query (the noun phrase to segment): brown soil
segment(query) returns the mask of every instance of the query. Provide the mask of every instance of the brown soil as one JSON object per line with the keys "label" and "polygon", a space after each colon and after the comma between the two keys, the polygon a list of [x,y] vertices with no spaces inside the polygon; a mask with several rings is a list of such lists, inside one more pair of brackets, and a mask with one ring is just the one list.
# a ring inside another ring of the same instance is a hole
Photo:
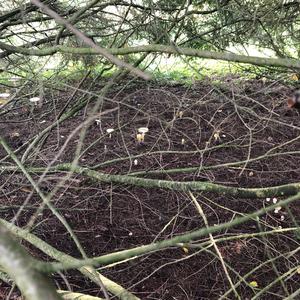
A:
{"label": "brown soil", "polygon": [[[127,174],[145,170],[143,176],[173,180],[192,180],[209,181],[226,185],[245,187],[265,187],[300,181],[299,154],[280,155],[230,167],[223,167],[198,171],[172,174],[146,174],[150,171],[193,166],[210,166],[257,157],[278,146],[274,153],[281,153],[299,150],[300,115],[298,111],[288,109],[285,100],[290,90],[286,87],[277,83],[219,77],[218,85],[206,80],[189,87],[180,84],[168,85],[139,82],[125,86],[109,94],[101,107],[102,111],[118,107],[120,109],[102,116],[101,129],[94,122],[88,128],[81,148],[80,165],[112,174]],[[156,189],[137,188],[132,186],[98,183],[75,174],[59,190],[53,199],[56,208],[67,220],[89,256],[96,256],[149,243],[204,227],[204,222],[187,194]],[[227,278],[214,248],[192,248],[186,253],[180,248],[174,248],[152,254],[109,268],[102,269],[101,273],[120,284],[142,299],[217,299],[230,288]],[[238,239],[217,244],[228,267],[231,278],[234,282],[267,260],[298,248],[299,240],[292,232],[245,239]],[[49,92],[42,107],[31,110],[26,99],[20,99],[12,110],[0,116],[0,133],[14,150],[52,123],[72,91],[67,91],[54,94]],[[264,199],[240,199],[206,193],[196,194],[210,225],[227,222],[243,214],[254,211],[270,204]],[[53,130],[41,148],[27,159],[26,165],[47,166],[59,151],[71,132],[91,113],[94,101],[88,107]],[[2,173],[0,177],[0,218],[11,220],[32,189],[26,178],[19,173]],[[251,299],[257,292],[296,265],[300,255],[296,252],[289,257],[285,255],[268,264],[262,265],[247,278],[246,282],[257,281],[259,289],[253,290],[243,282],[237,289],[242,299]],[[78,250],[64,227],[46,208],[35,222],[34,233],[56,248],[76,257],[81,257]],[[213,236],[218,237],[257,232],[261,230],[270,230],[279,226],[286,228],[295,226],[299,221],[300,210],[298,204],[291,204],[290,210],[284,209],[278,214],[270,213],[260,218],[260,227],[254,220]],[[300,275],[296,274],[276,283],[258,299],[281,299],[300,288]],[[74,291],[103,297],[97,286],[74,271],[65,273],[65,277]],[[34,193],[16,222],[20,226],[26,224],[42,200]],[[75,134],[60,155],[57,163],[73,161],[80,136]],[[62,174],[47,174],[40,186],[44,193],[51,191],[61,179]],[[149,126],[144,145],[139,145],[135,139],[136,129],[141,126]],[[140,154],[137,166],[129,158],[101,166],[106,161]],[[59,274],[53,278],[60,289],[67,289],[66,283]],[[5,295],[10,291],[8,287],[0,283],[0,291]],[[30,246],[32,255],[44,258],[40,252]],[[111,138],[105,132],[107,128],[114,128]],[[0,159],[6,156],[5,150],[0,148]],[[196,150],[208,148],[202,155]],[[225,299],[236,299],[232,293]],[[182,119],[178,115],[179,110],[183,112]]]}

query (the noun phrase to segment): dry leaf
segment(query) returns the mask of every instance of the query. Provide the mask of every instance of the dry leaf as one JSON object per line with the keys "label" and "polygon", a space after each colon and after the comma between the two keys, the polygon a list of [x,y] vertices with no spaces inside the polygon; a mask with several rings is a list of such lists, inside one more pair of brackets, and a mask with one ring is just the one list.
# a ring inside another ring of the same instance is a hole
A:
{"label": "dry leaf", "polygon": [[252,281],[248,284],[252,287],[257,288],[258,286],[258,285],[257,281]]}

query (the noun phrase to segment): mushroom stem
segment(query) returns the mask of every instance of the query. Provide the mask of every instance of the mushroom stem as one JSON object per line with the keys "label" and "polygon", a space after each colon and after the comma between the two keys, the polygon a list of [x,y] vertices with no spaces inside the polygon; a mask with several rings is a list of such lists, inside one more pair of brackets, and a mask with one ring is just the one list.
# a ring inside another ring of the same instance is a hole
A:
{"label": "mushroom stem", "polygon": [[112,136],[112,132],[114,132],[114,129],[113,128],[109,128],[105,131],[109,134],[109,138],[113,137]]}

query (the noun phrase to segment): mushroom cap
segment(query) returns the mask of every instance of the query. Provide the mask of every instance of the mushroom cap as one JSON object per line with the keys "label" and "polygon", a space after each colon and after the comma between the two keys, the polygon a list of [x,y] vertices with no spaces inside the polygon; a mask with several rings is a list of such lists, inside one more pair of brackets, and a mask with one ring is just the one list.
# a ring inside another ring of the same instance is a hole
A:
{"label": "mushroom cap", "polygon": [[146,127],[140,127],[139,129],[138,127],[138,132],[144,134],[148,132],[150,130]]}
{"label": "mushroom cap", "polygon": [[100,124],[101,122],[101,120],[99,119],[95,119],[96,124]]}
{"label": "mushroom cap", "polygon": [[107,131],[106,132],[109,134],[115,131],[114,130],[113,128],[109,128],[105,130]]}
{"label": "mushroom cap", "polygon": [[35,103],[35,102],[39,102],[41,100],[40,97],[33,97],[29,99],[29,101]]}
{"label": "mushroom cap", "polygon": [[0,98],[9,98],[10,96],[10,94],[8,93],[1,93],[0,96]]}
{"label": "mushroom cap", "polygon": [[283,207],[279,206],[277,207],[275,207],[274,213],[278,213],[281,209]]}

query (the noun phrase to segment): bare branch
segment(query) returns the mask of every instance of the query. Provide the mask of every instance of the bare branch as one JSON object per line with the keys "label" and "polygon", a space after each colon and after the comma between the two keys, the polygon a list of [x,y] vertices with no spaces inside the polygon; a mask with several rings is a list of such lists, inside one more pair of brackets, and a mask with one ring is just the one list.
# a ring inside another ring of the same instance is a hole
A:
{"label": "bare branch", "polygon": [[89,38],[76,28],[67,21],[61,17],[55,12],[45,5],[43,4],[38,0],[32,0],[31,2],[43,10],[54,19],[58,23],[65,26],[66,28],[72,32],[86,44],[91,47],[95,49],[97,53],[98,53],[105,57],[117,66],[125,68],[131,71],[131,72],[144,79],[147,80],[151,79],[151,76],[127,63],[117,58],[105,49],[97,45]]}

